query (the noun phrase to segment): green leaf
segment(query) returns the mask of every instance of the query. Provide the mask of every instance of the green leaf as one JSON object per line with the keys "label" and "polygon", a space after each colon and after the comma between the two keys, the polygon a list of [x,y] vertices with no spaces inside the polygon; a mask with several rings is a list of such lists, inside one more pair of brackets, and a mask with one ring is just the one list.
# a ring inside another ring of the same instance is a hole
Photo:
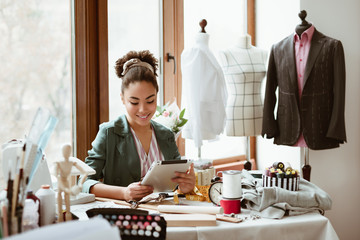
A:
{"label": "green leaf", "polygon": [[179,117],[179,119],[182,119],[184,117],[185,109],[185,108],[180,112]]}
{"label": "green leaf", "polygon": [[183,120],[176,126],[180,127],[184,126],[187,122],[189,120],[185,119],[181,119]]}

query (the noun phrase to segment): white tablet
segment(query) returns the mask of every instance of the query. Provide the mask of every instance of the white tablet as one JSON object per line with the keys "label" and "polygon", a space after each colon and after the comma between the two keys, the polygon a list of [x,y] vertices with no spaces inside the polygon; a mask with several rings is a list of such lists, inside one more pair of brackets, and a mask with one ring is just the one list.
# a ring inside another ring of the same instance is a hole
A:
{"label": "white tablet", "polygon": [[142,185],[149,185],[154,187],[154,192],[166,192],[173,191],[177,184],[170,179],[176,177],[175,171],[180,172],[186,172],[191,164],[189,160],[167,160],[163,161],[154,161],[147,173],[141,182]]}

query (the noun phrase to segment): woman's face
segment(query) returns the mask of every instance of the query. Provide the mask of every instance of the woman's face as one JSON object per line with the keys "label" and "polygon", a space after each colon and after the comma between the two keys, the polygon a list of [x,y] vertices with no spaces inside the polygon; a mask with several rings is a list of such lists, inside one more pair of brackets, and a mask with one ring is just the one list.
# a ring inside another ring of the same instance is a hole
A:
{"label": "woman's face", "polygon": [[155,87],[149,82],[143,81],[132,83],[125,90],[124,88],[124,92],[121,96],[122,101],[127,111],[128,120],[132,128],[149,126],[151,118],[152,118],[156,111],[157,101],[157,93]]}

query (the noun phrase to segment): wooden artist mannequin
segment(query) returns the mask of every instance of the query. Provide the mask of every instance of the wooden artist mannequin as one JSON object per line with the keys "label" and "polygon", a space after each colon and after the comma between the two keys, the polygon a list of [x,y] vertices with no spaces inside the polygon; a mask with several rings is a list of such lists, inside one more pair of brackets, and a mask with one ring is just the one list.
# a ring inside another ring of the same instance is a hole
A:
{"label": "wooden artist mannequin", "polygon": [[[71,151],[71,147],[68,143],[62,147],[63,160],[55,162],[55,173],[58,180],[58,195],[57,199],[58,211],[58,222],[63,222],[64,221],[62,205],[62,193],[64,193],[65,207],[65,221],[71,220],[70,205],[70,194],[75,196],[80,192],[82,187],[83,183],[87,177],[87,174],[85,170],[75,162],[70,160]],[[84,176],[81,180],[78,185],[71,187],[71,183],[70,179],[71,173],[73,166],[77,168]]]}

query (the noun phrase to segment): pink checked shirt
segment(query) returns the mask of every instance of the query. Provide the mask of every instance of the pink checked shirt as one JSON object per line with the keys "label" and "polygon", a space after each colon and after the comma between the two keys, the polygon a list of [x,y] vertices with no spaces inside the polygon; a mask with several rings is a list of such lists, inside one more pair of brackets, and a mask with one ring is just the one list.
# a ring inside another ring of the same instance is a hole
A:
{"label": "pink checked shirt", "polygon": [[[297,71],[297,75],[299,94],[299,101],[301,101],[302,92],[304,84],[304,75],[307,61],[311,44],[311,40],[314,32],[314,27],[313,25],[301,34],[301,40],[299,37],[295,32],[294,36],[295,52],[296,67]],[[304,138],[302,132],[297,142],[294,146],[305,147],[307,147],[307,145]]]}
{"label": "pink checked shirt", "polygon": [[153,162],[157,160],[164,160],[164,157],[160,150],[158,145],[157,142],[154,130],[152,127],[152,134],[149,152],[148,155],[145,151],[141,143],[141,142],[136,135],[135,131],[130,127],[132,133],[135,141],[135,143],[140,160],[141,170],[141,178],[144,177]]}

